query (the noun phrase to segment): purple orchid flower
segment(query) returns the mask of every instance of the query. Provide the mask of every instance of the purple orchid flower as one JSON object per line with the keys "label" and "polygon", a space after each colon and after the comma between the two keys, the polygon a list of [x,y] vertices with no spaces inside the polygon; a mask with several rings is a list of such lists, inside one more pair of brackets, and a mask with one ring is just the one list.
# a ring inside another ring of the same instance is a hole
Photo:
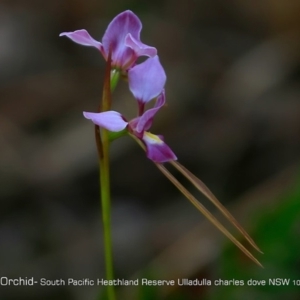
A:
{"label": "purple orchid flower", "polygon": [[[91,120],[95,124],[108,130],[114,132],[118,132],[127,128],[127,131],[134,137],[143,142],[146,147],[146,151],[147,157],[155,162],[160,163],[178,159],[177,157],[165,142],[162,136],[153,134],[148,131],[152,125],[154,117],[159,110],[165,105],[165,98],[164,85],[166,81],[166,76],[157,56],[155,56],[132,68],[128,73],[129,85],[131,91],[137,100],[139,105],[139,116],[128,122],[121,114],[115,111],[109,111],[97,113],[84,112],[84,117]],[[144,112],[144,105],[156,97],[156,102],[153,108],[149,109]]]}
{"label": "purple orchid flower", "polygon": [[[106,30],[101,43],[93,39],[86,30],[80,30],[73,32],[66,32],[59,35],[66,36],[78,44],[95,47],[99,50],[107,61],[102,102],[105,111],[99,113],[83,112],[84,117],[91,120],[96,125],[95,130],[100,162],[101,178],[110,175],[106,166],[108,159],[107,153],[109,144],[108,136],[103,134],[105,143],[101,143],[99,134],[102,135],[97,126],[102,127],[111,132],[117,132],[119,136],[126,132],[141,144],[146,151],[147,157],[153,161],[158,168],[180,191],[189,201],[254,262],[261,266],[258,260],[192,195],[161,163],[169,162],[216,206],[222,213],[243,235],[254,248],[260,251],[249,235],[217,199],[204,183],[177,161],[177,157],[166,143],[161,135],[155,135],[149,132],[156,114],[165,105],[165,93],[164,88],[166,77],[164,70],[159,61],[155,48],[143,44],[140,40],[141,23],[137,16],[130,11],[125,11],[114,18]],[[128,76],[129,88],[138,103],[138,116],[129,122],[119,112],[108,110],[111,103],[111,92],[115,86],[112,82],[113,74],[120,75],[120,71]],[[102,200],[109,201],[109,181],[101,181],[104,191]],[[147,60],[139,65],[135,65],[138,56],[150,56]],[[145,105],[154,98],[156,102],[154,107],[145,111]],[[111,67],[114,67],[113,73]]]}
{"label": "purple orchid flower", "polygon": [[64,32],[59,35],[62,36],[66,36],[75,42],[81,45],[95,47],[100,51],[106,60],[107,60],[110,49],[112,52],[112,67],[115,68],[120,69],[124,72],[126,71],[134,65],[138,57],[143,56],[154,57],[157,53],[156,48],[143,44],[140,40],[140,34],[142,27],[141,21],[139,19],[132,11],[128,10],[121,13],[114,18],[108,26],[102,39],[102,43],[93,39],[87,31],[83,29],[72,32]]}
{"label": "purple orchid flower", "polygon": [[155,135],[149,132],[148,132],[153,122],[154,116],[165,103],[165,96],[164,89],[157,99],[154,107],[144,112],[144,114],[128,122],[121,114],[115,111],[109,111],[98,113],[84,112],[84,117],[91,120],[95,124],[108,130],[114,132],[118,132],[127,128],[128,132],[136,138],[143,142],[146,147],[146,153],[147,157],[157,163],[161,163],[173,160],[177,160],[176,156],[170,148],[164,141],[163,136],[159,135]]}

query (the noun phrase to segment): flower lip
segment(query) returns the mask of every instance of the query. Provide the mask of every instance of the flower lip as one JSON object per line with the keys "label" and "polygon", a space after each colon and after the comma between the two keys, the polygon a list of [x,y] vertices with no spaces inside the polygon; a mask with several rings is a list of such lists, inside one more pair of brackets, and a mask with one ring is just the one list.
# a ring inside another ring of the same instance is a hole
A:
{"label": "flower lip", "polygon": [[167,144],[163,141],[163,137],[162,136],[158,136],[145,131],[142,139],[144,143],[146,146],[146,151],[147,157],[153,161],[158,163],[162,163],[167,162],[173,160],[177,160],[176,156]]}

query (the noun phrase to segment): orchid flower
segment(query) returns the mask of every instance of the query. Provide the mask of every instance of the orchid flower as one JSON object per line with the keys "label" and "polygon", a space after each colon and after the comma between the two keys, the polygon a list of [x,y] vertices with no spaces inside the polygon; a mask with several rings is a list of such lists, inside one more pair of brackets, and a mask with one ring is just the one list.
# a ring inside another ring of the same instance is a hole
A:
{"label": "orchid flower", "polygon": [[110,49],[112,53],[112,68],[120,70],[124,73],[135,64],[138,57],[143,56],[154,57],[157,52],[156,48],[143,44],[140,39],[140,33],[142,28],[142,24],[138,17],[131,11],[128,10],[121,13],[114,18],[108,26],[102,39],[102,43],[94,39],[90,35],[85,29],[77,30],[73,32],[64,32],[59,35],[62,36],[66,36],[76,43],[81,45],[94,47],[98,49],[107,61]]}
{"label": "orchid flower", "polygon": [[[118,112],[114,111],[107,111],[98,113],[84,112],[84,117],[91,120],[95,124],[112,132],[118,132],[127,128],[127,132],[133,137],[145,145],[147,157],[155,162],[161,163],[177,159],[177,157],[165,142],[161,135],[154,135],[148,131],[151,127],[155,114],[165,105],[165,96],[164,87],[166,80],[166,76],[157,55],[134,67],[128,72],[129,88],[136,99],[139,107],[139,116],[128,122],[125,117]],[[149,109],[144,112],[144,107],[146,103],[153,99],[157,99],[153,108]]]}
{"label": "orchid flower", "polygon": [[[125,134],[132,136],[146,152],[147,157],[154,162],[156,166],[201,213],[251,259],[257,264],[261,266],[260,262],[195,198],[175,177],[163,164],[168,162],[185,177],[219,210],[256,250],[261,251],[249,235],[229,212],[218,200],[204,183],[177,161],[177,157],[171,149],[164,141],[163,136],[151,134],[150,130],[155,116],[161,108],[165,105],[166,99],[164,87],[166,82],[166,75],[157,55],[156,48],[143,44],[140,40],[142,25],[138,17],[132,12],[128,10],[116,16],[111,22],[106,30],[101,43],[92,38],[86,30],[81,30],[61,33],[60,36],[66,36],[76,43],[97,48],[102,54],[107,62],[105,71],[102,101],[98,112],[83,112],[84,117],[92,121],[95,125],[95,135],[99,158],[101,196],[104,230],[106,276],[108,280],[113,280],[112,243],[110,225],[110,194],[109,159],[109,145],[112,140]],[[111,95],[117,83],[120,73],[128,78],[129,89],[137,102],[138,112],[136,117],[129,121],[120,113],[111,109]],[[113,286],[107,286],[108,299],[113,300],[115,299]],[[136,64],[137,59],[140,55],[150,57],[142,63]],[[146,104],[152,100],[156,102],[152,108],[145,110]]]}
{"label": "orchid flower", "polygon": [[[123,115],[118,112],[111,110],[98,113],[84,112],[84,117],[91,120],[97,126],[99,126],[111,132],[121,132],[124,130],[135,139],[146,150],[146,154],[149,159],[153,161],[158,168],[184,195],[189,201],[238,247],[250,258],[259,265],[261,265],[257,259],[193,196],[165,167],[162,163],[168,162],[174,167],[217,207],[221,212],[243,235],[246,239],[256,250],[260,251],[254,241],[229,212],[217,199],[203,182],[189,171],[177,161],[177,157],[164,141],[162,136],[153,134],[148,131],[151,127],[156,113],[165,105],[165,94],[164,87],[166,80],[166,76],[164,70],[159,61],[158,55],[138,65],[135,66],[128,71],[128,78],[129,88],[138,103],[138,116],[128,122]],[[153,99],[156,99],[154,107],[145,111],[144,112],[145,104]]]}

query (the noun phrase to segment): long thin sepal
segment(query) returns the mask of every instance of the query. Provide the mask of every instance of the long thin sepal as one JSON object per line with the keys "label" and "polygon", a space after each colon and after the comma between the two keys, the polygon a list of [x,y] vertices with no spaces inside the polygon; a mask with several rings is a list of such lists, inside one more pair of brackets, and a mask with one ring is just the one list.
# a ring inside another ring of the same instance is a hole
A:
{"label": "long thin sepal", "polygon": [[161,164],[155,163],[155,164],[162,173],[177,187],[180,191],[198,210],[211,222],[226,236],[246,255],[254,262],[258,265],[258,266],[263,267],[260,263],[242,244],[223,226],[201,203],[200,204],[197,200],[175,177]]}
{"label": "long thin sepal", "polygon": [[196,188],[212,202],[229,221],[236,227],[238,231],[240,231],[245,238],[255,249],[261,253],[263,253],[245,230],[238,222],[230,213],[219,201],[204,183],[187,169],[178,162],[176,161],[171,161],[170,163],[188,179]]}

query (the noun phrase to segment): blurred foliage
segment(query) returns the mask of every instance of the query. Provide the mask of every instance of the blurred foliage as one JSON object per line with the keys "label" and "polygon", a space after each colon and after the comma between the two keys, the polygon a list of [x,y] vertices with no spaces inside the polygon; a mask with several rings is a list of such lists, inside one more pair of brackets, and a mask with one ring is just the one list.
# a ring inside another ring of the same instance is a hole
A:
{"label": "blurred foliage", "polygon": [[[299,280],[300,276],[300,258],[299,260],[300,246],[299,239],[295,238],[300,233],[300,185],[298,180],[294,188],[289,191],[286,195],[282,196],[279,204],[270,211],[268,207],[263,211],[259,212],[260,216],[254,232],[254,239],[265,254],[259,257],[259,258],[265,269],[258,268],[245,259],[234,246],[231,245],[226,248],[221,258],[217,263],[220,266],[215,278],[219,278],[225,280],[235,279],[244,281],[245,286],[223,286],[212,289],[208,299],[273,299],[299,299],[299,285],[294,284],[293,280]],[[269,283],[269,279],[277,279],[275,278],[290,279],[289,284],[285,285],[275,286]],[[260,282],[265,279],[266,286],[252,285],[248,285],[247,281],[252,279]]]}

